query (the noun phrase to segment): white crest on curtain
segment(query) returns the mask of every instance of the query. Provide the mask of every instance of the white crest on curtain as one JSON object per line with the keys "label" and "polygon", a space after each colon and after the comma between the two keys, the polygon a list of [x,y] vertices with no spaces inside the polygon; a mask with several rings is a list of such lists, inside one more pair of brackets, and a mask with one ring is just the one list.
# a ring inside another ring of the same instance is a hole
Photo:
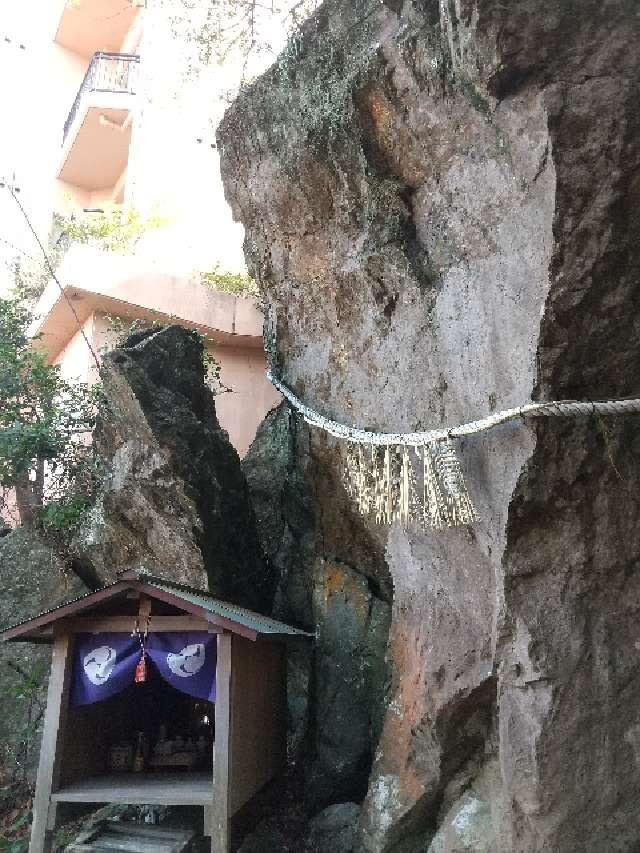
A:
{"label": "white crest on curtain", "polygon": [[104,645],[93,650],[86,655],[83,660],[83,667],[86,675],[90,682],[97,686],[105,684],[111,675],[116,662],[116,653],[114,649],[108,646]]}
{"label": "white crest on curtain", "polygon": [[205,663],[206,653],[204,644],[199,643],[186,646],[179,653],[169,653],[167,656],[167,663],[169,668],[174,675],[185,678],[190,677],[194,675],[201,670]]}

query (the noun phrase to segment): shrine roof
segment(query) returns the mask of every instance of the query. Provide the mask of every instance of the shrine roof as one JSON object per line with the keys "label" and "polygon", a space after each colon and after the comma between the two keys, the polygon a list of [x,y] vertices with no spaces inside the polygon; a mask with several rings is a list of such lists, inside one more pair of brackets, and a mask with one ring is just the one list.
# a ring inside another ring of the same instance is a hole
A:
{"label": "shrine roof", "polygon": [[122,573],[115,582],[46,611],[0,632],[0,640],[11,641],[51,642],[54,624],[64,619],[84,615],[101,615],[101,609],[121,599],[130,590],[183,612],[200,618],[214,626],[246,637],[253,640],[258,636],[291,637],[311,637],[309,633],[248,609],[215,598],[205,590],[192,587],[142,571],[135,570]]}

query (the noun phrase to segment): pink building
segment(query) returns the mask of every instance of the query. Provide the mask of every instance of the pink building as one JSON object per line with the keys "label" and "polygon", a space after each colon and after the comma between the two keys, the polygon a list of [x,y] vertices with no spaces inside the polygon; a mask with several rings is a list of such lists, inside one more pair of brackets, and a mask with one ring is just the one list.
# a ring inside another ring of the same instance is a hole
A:
{"label": "pink building", "polygon": [[52,363],[59,364],[65,378],[93,382],[97,377],[93,359],[65,297],[70,300],[89,340],[97,355],[112,344],[117,335],[112,318],[116,317],[126,322],[138,319],[164,324],[175,323],[202,333],[207,347],[221,367],[220,380],[226,390],[216,397],[216,407],[219,419],[240,455],[244,455],[254,437],[259,422],[281,398],[265,378],[265,359],[262,343],[262,317],[253,300],[211,290],[193,281],[177,278],[150,265],[141,258],[77,246],[67,255],[58,274],[64,286],[64,296],[54,282],[49,284],[36,309],[38,317],[32,330]]}
{"label": "pink building", "polygon": [[[113,340],[112,317],[174,323],[200,331],[221,367],[221,382],[231,390],[216,399],[219,417],[240,455],[245,453],[263,416],[280,398],[265,379],[265,361],[262,346],[262,318],[252,299],[214,291],[201,284],[199,273],[218,268],[235,272],[242,268],[242,229],[234,223],[224,200],[212,130],[219,115],[212,113],[206,99],[196,97],[205,91],[198,68],[189,76],[176,74],[176,85],[166,86],[163,75],[172,74],[171,48],[181,56],[189,46],[173,44],[170,32],[157,11],[136,0],[70,0],[60,3],[51,23],[49,65],[55,104],[43,134],[55,134],[52,209],[68,215],[74,211],[85,217],[109,204],[137,209],[148,217],[155,209],[166,224],[147,233],[132,250],[107,251],[96,245],[71,245],[57,273],[95,350],[99,352]],[[37,304],[34,331],[52,363],[60,364],[64,377],[92,381],[95,377],[91,356],[67,302],[52,281]],[[194,88],[193,80],[200,80],[200,89]],[[202,125],[210,128],[206,140]]]}

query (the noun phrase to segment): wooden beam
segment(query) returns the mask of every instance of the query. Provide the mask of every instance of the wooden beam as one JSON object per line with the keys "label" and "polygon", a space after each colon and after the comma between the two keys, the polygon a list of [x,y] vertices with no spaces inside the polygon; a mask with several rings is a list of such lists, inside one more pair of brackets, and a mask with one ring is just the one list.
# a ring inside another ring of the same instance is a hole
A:
{"label": "wooden beam", "polygon": [[56,632],[53,649],[51,671],[48,688],[47,703],[34,802],[32,830],[29,853],[50,853],[56,814],[56,806],[51,803],[51,794],[59,782],[61,744],[68,710],[72,663],[72,641],[68,632]]}
{"label": "wooden beam", "polygon": [[206,837],[210,837],[212,832],[213,819],[213,812],[211,804],[204,807],[203,834]]}
{"label": "wooden beam", "polygon": [[222,617],[212,613],[201,606],[188,602],[176,595],[151,585],[141,583],[139,587],[141,591],[167,603],[171,604],[182,610],[184,610],[202,618],[224,629],[240,635],[252,641],[257,640],[258,632],[236,622],[229,618]]}
{"label": "wooden beam", "polygon": [[283,769],[286,761],[286,662],[283,644],[259,640],[254,645],[237,636],[232,639],[232,665],[230,745],[231,761],[229,791],[229,812],[231,817]]}
{"label": "wooden beam", "polygon": [[138,615],[140,630],[143,630],[143,625],[146,623],[147,619],[151,617],[152,605],[151,599],[146,596],[141,596],[139,600],[139,608]]}
{"label": "wooden beam", "polygon": [[64,803],[113,803],[159,805],[207,805],[212,802],[213,794],[212,772],[203,772],[176,773],[172,777],[165,773],[146,773],[142,774],[126,773],[107,774],[81,779],[52,793],[52,801]]}
{"label": "wooden beam", "polygon": [[[131,633],[133,629],[135,619],[131,616],[97,617],[86,616],[69,619],[64,622],[67,629],[74,633],[120,632]],[[149,627],[150,632],[168,632],[201,631],[211,633],[219,633],[222,629],[204,620],[190,615],[184,616],[152,616]],[[145,626],[141,622],[141,629]]]}
{"label": "wooden beam", "polygon": [[214,770],[214,787],[212,809],[205,809],[205,816],[211,820],[210,831],[204,834],[211,834],[211,853],[230,853],[229,812],[229,794],[231,751],[231,701],[232,667],[232,635],[227,633],[218,634],[217,643],[218,649],[216,679]]}
{"label": "wooden beam", "polygon": [[88,594],[73,602],[67,604],[6,630],[0,634],[0,640],[7,641],[19,638],[31,632],[57,622],[61,619],[83,610],[96,604],[114,597],[125,591],[133,585],[129,582],[123,583],[116,582],[111,586],[93,593]]}

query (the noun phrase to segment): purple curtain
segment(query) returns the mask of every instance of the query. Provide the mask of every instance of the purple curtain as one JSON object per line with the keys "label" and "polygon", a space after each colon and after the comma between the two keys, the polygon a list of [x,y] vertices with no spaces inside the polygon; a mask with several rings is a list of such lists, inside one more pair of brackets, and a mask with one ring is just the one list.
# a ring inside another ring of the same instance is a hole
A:
{"label": "purple curtain", "polygon": [[[118,693],[134,683],[135,669],[141,655],[140,641],[125,633],[77,633],[75,640],[71,690],[71,705],[82,705],[95,703]],[[216,635],[203,632],[162,632],[149,634],[145,643],[147,660],[152,662],[161,677],[179,691],[203,699],[215,702],[216,646]]]}

